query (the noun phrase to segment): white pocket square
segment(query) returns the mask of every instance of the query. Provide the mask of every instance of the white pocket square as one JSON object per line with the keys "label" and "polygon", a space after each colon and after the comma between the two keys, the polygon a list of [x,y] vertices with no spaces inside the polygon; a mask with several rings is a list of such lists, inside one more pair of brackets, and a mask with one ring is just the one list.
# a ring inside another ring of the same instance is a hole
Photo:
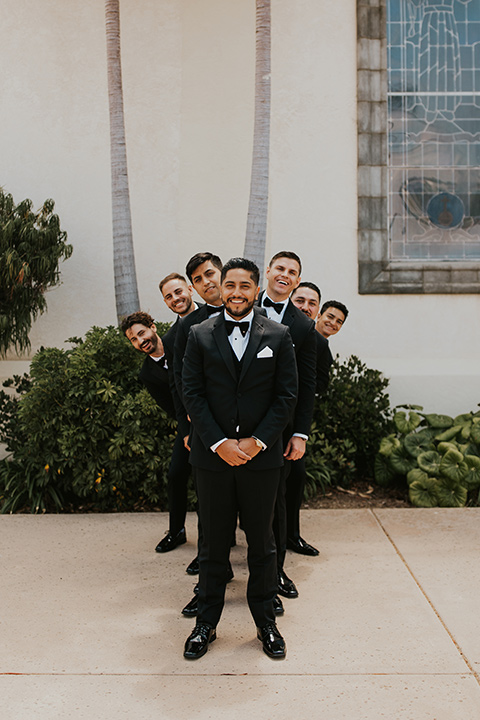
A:
{"label": "white pocket square", "polygon": [[267,346],[257,353],[257,358],[268,358],[273,356],[273,350],[269,347]]}

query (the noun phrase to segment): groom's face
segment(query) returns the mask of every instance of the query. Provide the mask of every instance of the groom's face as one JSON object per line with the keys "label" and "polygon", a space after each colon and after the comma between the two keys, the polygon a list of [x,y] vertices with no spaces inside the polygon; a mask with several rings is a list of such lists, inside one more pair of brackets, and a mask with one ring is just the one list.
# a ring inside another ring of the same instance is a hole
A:
{"label": "groom's face", "polygon": [[228,271],[221,285],[221,294],[227,313],[234,318],[240,319],[246,316],[252,309],[258,296],[259,288],[256,283],[252,278],[250,272],[244,269],[239,268],[235,268]]}

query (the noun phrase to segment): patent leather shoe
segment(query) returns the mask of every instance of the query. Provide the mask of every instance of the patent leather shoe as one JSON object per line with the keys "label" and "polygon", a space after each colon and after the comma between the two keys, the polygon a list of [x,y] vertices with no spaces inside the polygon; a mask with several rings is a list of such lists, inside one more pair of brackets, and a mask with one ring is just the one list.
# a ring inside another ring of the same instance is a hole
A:
{"label": "patent leather shoe", "polygon": [[216,629],[205,623],[197,623],[194,629],[186,641],[184,651],[184,658],[194,660],[199,658],[206,654],[210,643],[216,639]]}
{"label": "patent leather shoe", "polygon": [[199,565],[198,556],[196,556],[187,567],[186,569],[186,573],[190,575],[195,575],[199,574]]}
{"label": "patent leather shoe", "polygon": [[284,609],[283,604],[279,596],[275,594],[273,601],[273,607],[275,616],[280,616],[284,614]]}
{"label": "patent leather shoe", "polygon": [[299,538],[289,538],[287,541],[287,548],[299,554],[310,556],[319,556],[319,551],[314,547],[308,543],[302,538],[298,537]]}
{"label": "patent leather shoe", "polygon": [[271,623],[257,629],[257,637],[262,643],[264,652],[272,659],[284,659],[286,655],[286,644],[275,623]]}
{"label": "patent leather shoe", "polygon": [[277,593],[282,596],[290,599],[298,597],[298,592],[296,587],[293,581],[287,576],[283,570],[278,572],[277,580],[278,582],[277,589]]}
{"label": "patent leather shoe", "polygon": [[169,531],[165,536],[157,545],[154,550],[159,553],[164,553],[173,550],[180,545],[186,543],[186,536],[185,527],[175,535],[172,535]]}
{"label": "patent leather shoe", "polygon": [[189,617],[193,617],[197,616],[198,612],[198,595],[194,594],[192,598],[182,610],[181,612],[184,616]]}

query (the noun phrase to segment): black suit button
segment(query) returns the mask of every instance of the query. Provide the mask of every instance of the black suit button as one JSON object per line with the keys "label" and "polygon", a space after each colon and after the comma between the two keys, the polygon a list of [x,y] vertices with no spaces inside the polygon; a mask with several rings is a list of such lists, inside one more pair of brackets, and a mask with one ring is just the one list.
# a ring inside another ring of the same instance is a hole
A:
{"label": "black suit button", "polygon": [[238,398],[242,397],[242,393],[238,392],[237,395]]}

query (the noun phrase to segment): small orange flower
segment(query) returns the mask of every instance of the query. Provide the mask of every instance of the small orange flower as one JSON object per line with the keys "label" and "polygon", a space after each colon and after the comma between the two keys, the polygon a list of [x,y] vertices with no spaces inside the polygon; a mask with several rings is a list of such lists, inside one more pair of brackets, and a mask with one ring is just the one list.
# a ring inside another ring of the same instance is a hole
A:
{"label": "small orange flower", "polygon": [[44,469],[45,469],[46,472],[48,472],[50,468],[49,464],[46,464]]}

